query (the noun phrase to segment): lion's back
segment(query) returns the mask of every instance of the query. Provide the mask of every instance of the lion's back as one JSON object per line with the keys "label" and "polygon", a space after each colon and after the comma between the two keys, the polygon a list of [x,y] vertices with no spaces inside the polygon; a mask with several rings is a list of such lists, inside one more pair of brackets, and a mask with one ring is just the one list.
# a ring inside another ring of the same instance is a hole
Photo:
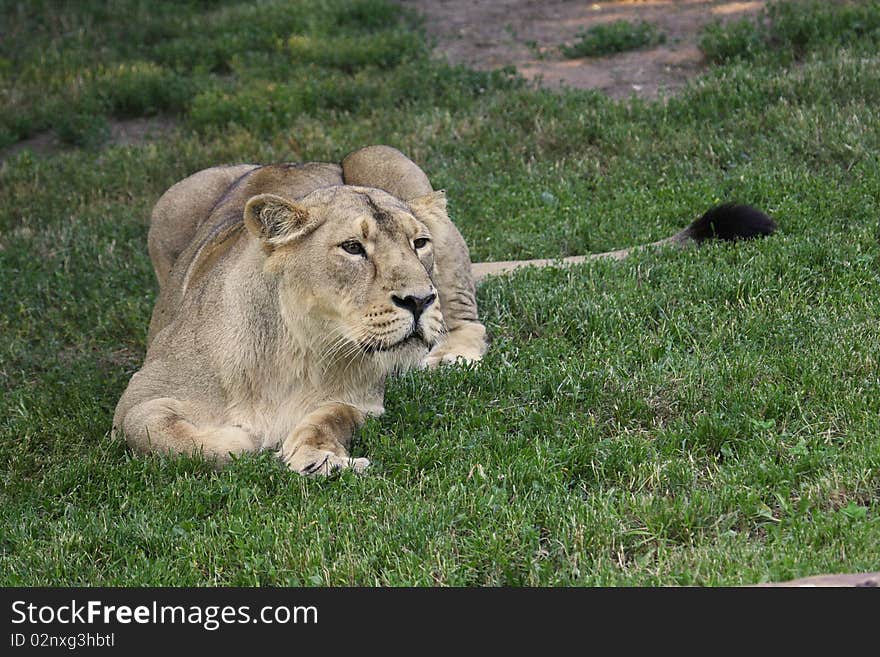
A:
{"label": "lion's back", "polygon": [[152,212],[148,237],[148,251],[161,289],[165,284],[177,259],[191,242],[199,227],[211,214],[212,210],[240,177],[256,169],[260,165],[242,164],[214,167],[199,171],[173,185],[158,200]]}

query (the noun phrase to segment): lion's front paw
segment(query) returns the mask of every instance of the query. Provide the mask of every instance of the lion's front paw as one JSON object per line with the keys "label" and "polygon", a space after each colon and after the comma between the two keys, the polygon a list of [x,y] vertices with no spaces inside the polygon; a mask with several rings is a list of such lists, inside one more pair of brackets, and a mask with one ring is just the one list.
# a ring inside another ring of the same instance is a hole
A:
{"label": "lion's front paw", "polygon": [[484,326],[476,321],[459,326],[448,333],[443,341],[436,345],[428,354],[422,363],[425,368],[434,368],[442,364],[450,364],[459,363],[470,364],[480,361],[487,349],[486,334]]}
{"label": "lion's front paw", "polygon": [[453,364],[458,363],[471,364],[481,360],[482,354],[464,353],[457,353],[450,351],[443,350],[435,350],[429,353],[422,362],[423,367],[430,369],[435,368],[442,364]]}
{"label": "lion's front paw", "polygon": [[291,469],[303,475],[321,475],[326,476],[338,471],[350,468],[356,472],[361,473],[371,464],[367,458],[354,458],[347,456],[340,456],[330,451],[311,448],[295,455],[286,462]]}

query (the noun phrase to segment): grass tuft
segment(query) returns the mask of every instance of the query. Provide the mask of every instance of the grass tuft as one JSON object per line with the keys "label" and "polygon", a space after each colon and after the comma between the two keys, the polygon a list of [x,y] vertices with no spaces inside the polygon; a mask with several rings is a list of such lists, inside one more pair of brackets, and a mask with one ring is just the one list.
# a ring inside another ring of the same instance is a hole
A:
{"label": "grass tuft", "polygon": [[644,21],[636,23],[624,20],[620,20],[609,23],[596,25],[576,35],[576,41],[571,44],[564,44],[559,47],[561,52],[566,58],[599,57],[634,50],[652,47],[665,42],[666,38],[664,34],[658,31],[655,25]]}

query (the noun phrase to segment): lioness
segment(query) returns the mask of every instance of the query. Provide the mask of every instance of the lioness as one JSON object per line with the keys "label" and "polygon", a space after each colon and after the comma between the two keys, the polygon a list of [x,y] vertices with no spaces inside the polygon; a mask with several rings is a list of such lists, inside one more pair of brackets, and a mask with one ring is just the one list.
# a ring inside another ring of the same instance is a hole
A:
{"label": "lioness", "polygon": [[[371,146],[348,155],[340,165],[324,163],[216,167],[196,173],[168,189],[153,210],[147,246],[161,290],[150,323],[144,367],[134,375],[116,407],[113,426],[137,452],[202,454],[221,466],[235,455],[272,448],[291,469],[304,474],[327,474],[342,467],[362,471],[370,462],[347,454],[352,435],[368,415],[382,414],[385,377],[408,368],[480,359],[487,348],[485,327],[478,320],[474,281],[492,273],[502,273],[521,266],[553,264],[550,260],[471,264],[466,243],[447,215],[445,193],[434,191],[423,171],[403,154],[387,146]],[[766,215],[746,206],[720,206],[665,242],[683,245],[715,236],[728,239],[771,233],[776,227]],[[629,250],[564,259],[571,263],[598,257],[624,257]]]}

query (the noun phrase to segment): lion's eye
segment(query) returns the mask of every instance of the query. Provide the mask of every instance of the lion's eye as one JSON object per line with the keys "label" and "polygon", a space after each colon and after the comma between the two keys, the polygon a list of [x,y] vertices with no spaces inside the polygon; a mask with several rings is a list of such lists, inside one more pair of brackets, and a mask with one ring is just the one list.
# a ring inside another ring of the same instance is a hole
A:
{"label": "lion's eye", "polygon": [[352,255],[366,255],[364,247],[360,242],[354,240],[350,240],[341,244],[340,246],[343,250]]}
{"label": "lion's eye", "polygon": [[430,241],[428,238],[418,238],[413,241],[413,245],[416,250],[420,250],[426,246],[427,246]]}

